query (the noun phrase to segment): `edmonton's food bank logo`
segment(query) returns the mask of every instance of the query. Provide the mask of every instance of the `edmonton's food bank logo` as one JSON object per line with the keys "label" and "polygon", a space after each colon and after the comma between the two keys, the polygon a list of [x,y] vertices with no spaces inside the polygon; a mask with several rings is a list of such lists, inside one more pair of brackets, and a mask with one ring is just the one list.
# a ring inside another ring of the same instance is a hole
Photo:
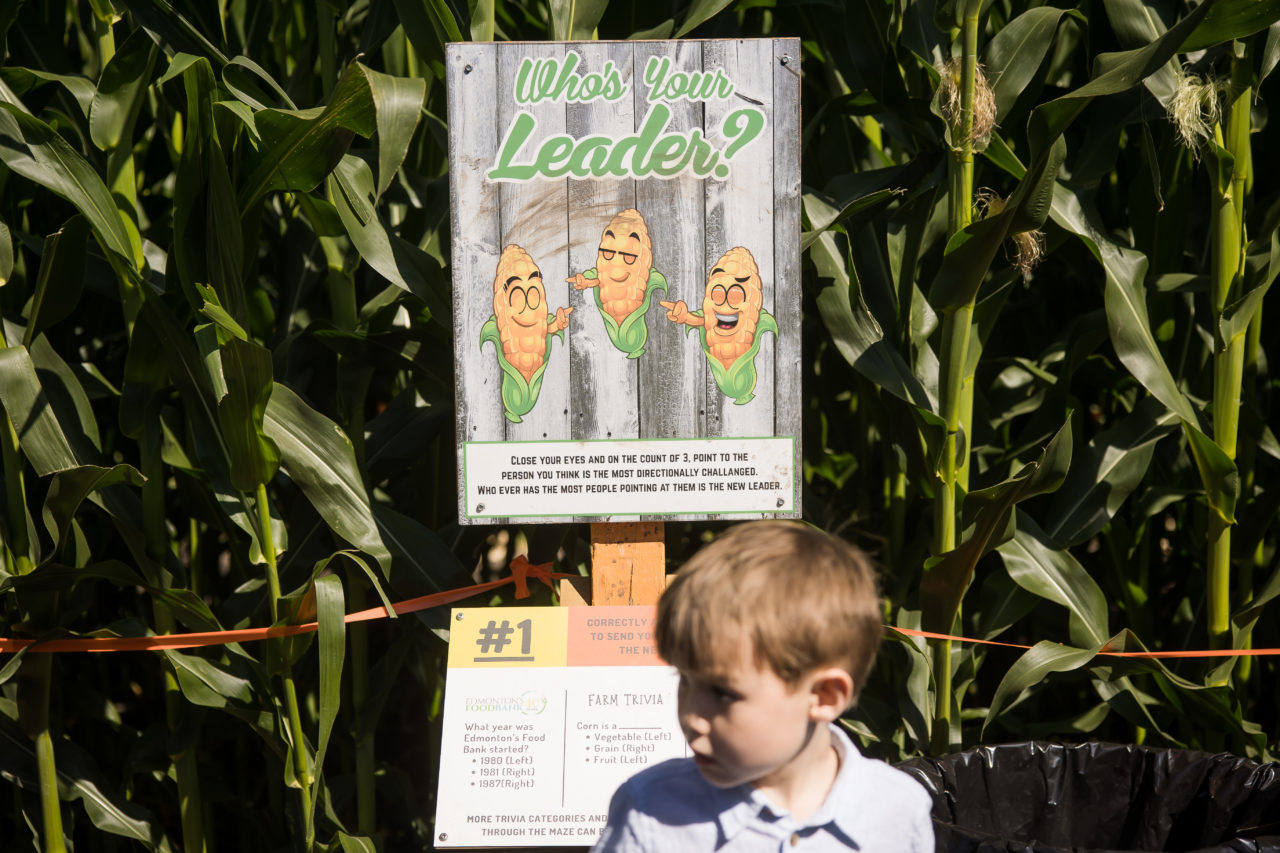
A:
{"label": "edmonton's food bank logo", "polygon": [[519,713],[526,716],[537,716],[544,712],[548,703],[545,695],[535,690],[529,690],[518,696],[496,697],[468,697],[465,701],[465,709],[467,713]]}

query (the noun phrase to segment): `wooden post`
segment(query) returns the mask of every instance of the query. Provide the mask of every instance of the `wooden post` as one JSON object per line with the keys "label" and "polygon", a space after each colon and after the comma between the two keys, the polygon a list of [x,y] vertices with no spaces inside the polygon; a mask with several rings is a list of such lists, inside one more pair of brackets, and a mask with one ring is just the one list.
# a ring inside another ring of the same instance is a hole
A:
{"label": "wooden post", "polygon": [[590,588],[586,588],[586,578],[562,581],[560,587],[561,604],[566,606],[643,605],[655,604],[666,585],[665,562],[665,525],[661,522],[628,522],[624,523],[591,523],[591,565]]}

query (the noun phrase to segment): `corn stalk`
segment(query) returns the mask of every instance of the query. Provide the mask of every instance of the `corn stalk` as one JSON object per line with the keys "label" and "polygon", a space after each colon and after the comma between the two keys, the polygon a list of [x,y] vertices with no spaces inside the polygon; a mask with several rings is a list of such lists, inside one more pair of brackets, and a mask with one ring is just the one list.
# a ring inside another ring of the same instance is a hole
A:
{"label": "corn stalk", "polygon": [[[1250,62],[1243,57],[1233,57],[1231,97],[1224,138],[1221,125],[1214,127],[1215,140],[1232,158],[1231,181],[1226,187],[1221,185],[1214,205],[1211,238],[1213,264],[1211,289],[1215,318],[1220,318],[1231,303],[1241,295],[1245,253],[1244,200],[1250,167],[1249,149],[1250,111],[1252,95]],[[1246,343],[1244,333],[1227,340],[1218,340],[1214,349],[1213,426],[1214,440],[1230,460],[1236,460],[1242,382]],[[1209,563],[1208,604],[1210,641],[1216,646],[1230,645],[1231,520],[1211,506],[1208,525]]]}
{"label": "corn stalk", "polygon": [[[941,414],[947,425],[936,485],[933,550],[935,556],[954,550],[957,544],[957,523],[960,495],[960,471],[965,468],[959,437],[963,427],[962,416],[966,408],[965,403],[966,366],[970,344],[975,298],[945,314],[939,372]],[[973,131],[980,3],[973,2],[966,5],[961,29],[960,108],[951,130],[951,159],[949,163],[948,233],[955,236],[972,221],[974,165]],[[935,685],[935,707],[932,734],[932,750],[936,753],[946,752],[950,746],[950,732],[953,717],[951,659],[951,640],[933,640],[932,644]]]}

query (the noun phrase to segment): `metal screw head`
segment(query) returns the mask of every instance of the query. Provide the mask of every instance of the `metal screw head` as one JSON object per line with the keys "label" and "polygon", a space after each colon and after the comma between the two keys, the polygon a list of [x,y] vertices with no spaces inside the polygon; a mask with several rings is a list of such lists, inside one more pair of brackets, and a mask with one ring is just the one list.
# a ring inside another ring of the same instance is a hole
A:
{"label": "metal screw head", "polygon": [[469,74],[472,70],[472,66],[468,63],[464,68],[464,74]]}
{"label": "metal screw head", "polygon": [[783,507],[785,502],[783,498],[779,497],[777,500],[776,505],[779,509]]}
{"label": "metal screw head", "polygon": [[780,59],[780,64],[784,66],[788,65],[790,61],[790,56],[787,54],[783,54]]}
{"label": "metal screw head", "polygon": [[461,621],[464,619],[464,615],[461,611],[455,615],[456,622],[457,621]]}
{"label": "metal screw head", "polygon": [[437,839],[441,842],[447,842],[448,838],[448,833],[440,833]]}
{"label": "metal screw head", "polygon": [[479,503],[476,507],[476,513],[483,513],[485,508],[485,504]]}

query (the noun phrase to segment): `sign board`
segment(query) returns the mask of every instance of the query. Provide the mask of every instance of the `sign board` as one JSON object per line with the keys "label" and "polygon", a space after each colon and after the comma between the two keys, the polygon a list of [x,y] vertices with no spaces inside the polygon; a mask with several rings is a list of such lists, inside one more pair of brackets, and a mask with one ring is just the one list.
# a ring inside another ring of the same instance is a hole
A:
{"label": "sign board", "polygon": [[446,689],[435,831],[437,848],[592,845],[605,825],[609,800],[622,782],[646,766],[688,754],[676,717],[676,672],[657,659],[652,640],[653,607],[461,608],[453,611]]}
{"label": "sign board", "polygon": [[801,377],[800,304],[799,41],[779,40],[540,43],[456,43],[447,47],[460,522],[743,518],[799,516]]}

